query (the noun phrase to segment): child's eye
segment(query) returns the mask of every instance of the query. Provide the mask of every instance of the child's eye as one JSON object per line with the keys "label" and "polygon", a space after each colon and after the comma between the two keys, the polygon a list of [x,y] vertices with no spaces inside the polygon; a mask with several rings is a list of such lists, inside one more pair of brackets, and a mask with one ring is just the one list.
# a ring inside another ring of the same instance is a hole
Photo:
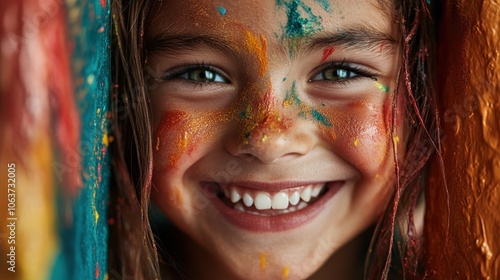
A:
{"label": "child's eye", "polygon": [[337,81],[356,77],[359,75],[358,74],[350,70],[345,69],[333,68],[327,68],[319,73],[314,77],[310,80],[313,81],[322,80],[333,81]]}
{"label": "child's eye", "polygon": [[330,64],[323,67],[310,81],[323,81],[337,83],[341,83],[354,80],[360,78],[366,78],[375,79],[375,74],[371,73],[363,68],[359,66],[344,62],[334,62]]}
{"label": "child's eye", "polygon": [[182,78],[191,81],[199,83],[210,83],[214,82],[223,83],[227,83],[226,79],[214,71],[212,71],[208,69],[200,69],[202,68],[198,69],[189,70],[177,76],[177,78]]}
{"label": "child's eye", "polygon": [[221,71],[216,68],[212,66],[204,65],[190,65],[181,67],[165,73],[161,79],[165,81],[179,79],[194,83],[200,84],[217,83],[229,83],[228,79],[224,77],[224,75],[220,74]]}

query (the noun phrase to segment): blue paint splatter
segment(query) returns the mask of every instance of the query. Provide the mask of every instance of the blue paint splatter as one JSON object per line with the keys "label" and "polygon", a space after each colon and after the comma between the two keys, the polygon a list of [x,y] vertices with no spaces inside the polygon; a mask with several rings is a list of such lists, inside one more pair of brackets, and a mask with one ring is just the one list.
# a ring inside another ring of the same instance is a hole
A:
{"label": "blue paint splatter", "polygon": [[314,108],[311,112],[312,117],[324,125],[328,127],[331,127],[332,125],[328,118],[315,109]]}
{"label": "blue paint splatter", "polygon": [[217,6],[217,8],[220,14],[223,16],[225,15],[227,11],[224,7],[220,6]]}
{"label": "blue paint splatter", "polygon": [[285,107],[292,105],[296,105],[299,110],[298,116],[305,118],[309,115],[317,121],[326,126],[331,128],[332,124],[328,119],[328,118],[317,110],[312,108],[309,106],[302,103],[297,94],[296,89],[296,83],[294,80],[291,90],[287,91],[285,97],[284,103]]}
{"label": "blue paint splatter", "polygon": [[427,3],[430,5],[431,4],[431,0],[427,0]]}
{"label": "blue paint splatter", "polygon": [[[316,0],[314,1],[321,5],[324,10],[328,12],[330,7],[330,4],[328,0]],[[431,0],[427,0],[429,1]]]}
{"label": "blue paint splatter", "polygon": [[[318,31],[322,30],[321,21],[321,17],[317,16],[313,14],[311,8],[306,5],[300,0],[277,0],[277,6],[279,7],[286,6],[287,23],[284,29],[284,37],[293,38],[300,38],[311,35]],[[300,8],[305,15],[303,18],[299,9]]]}

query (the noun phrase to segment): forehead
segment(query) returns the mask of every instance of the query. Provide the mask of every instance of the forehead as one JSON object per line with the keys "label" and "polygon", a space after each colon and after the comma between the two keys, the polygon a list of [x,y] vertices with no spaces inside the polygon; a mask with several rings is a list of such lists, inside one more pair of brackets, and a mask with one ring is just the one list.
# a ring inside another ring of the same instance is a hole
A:
{"label": "forehead", "polygon": [[184,33],[198,33],[220,35],[228,34],[245,30],[264,35],[268,40],[274,38],[278,39],[286,37],[306,37],[326,31],[331,32],[356,27],[365,27],[394,36],[394,25],[387,7],[383,8],[378,0],[337,0],[333,1],[323,0],[189,0],[182,1],[173,0],[164,0],[160,1],[153,1],[152,13],[146,20],[146,39],[153,38],[163,31],[171,34]]}

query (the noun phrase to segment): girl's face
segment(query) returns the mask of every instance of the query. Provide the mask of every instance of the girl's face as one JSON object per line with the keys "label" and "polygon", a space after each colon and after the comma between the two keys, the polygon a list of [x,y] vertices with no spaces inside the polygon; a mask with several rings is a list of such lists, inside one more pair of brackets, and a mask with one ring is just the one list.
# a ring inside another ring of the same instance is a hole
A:
{"label": "girl's face", "polygon": [[[336,251],[374,222],[383,210],[393,189],[394,169],[393,145],[397,147],[401,155],[404,139],[398,116],[403,115],[401,102],[393,106],[393,95],[400,63],[396,27],[386,8],[381,7],[378,1],[270,0],[241,1],[219,0],[215,1],[163,1],[153,8],[154,13],[148,20],[144,41],[148,54],[146,69],[154,121],[154,152],[153,199],[174,224],[213,255],[229,273],[241,278],[258,279],[302,279],[311,275]],[[396,110],[396,131],[391,135],[392,110]]]}

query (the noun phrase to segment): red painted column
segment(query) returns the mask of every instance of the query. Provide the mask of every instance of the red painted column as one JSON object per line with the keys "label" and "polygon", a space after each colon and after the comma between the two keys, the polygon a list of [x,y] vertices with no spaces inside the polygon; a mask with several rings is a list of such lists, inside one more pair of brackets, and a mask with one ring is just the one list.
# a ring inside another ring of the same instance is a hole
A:
{"label": "red painted column", "polygon": [[[500,2],[492,0],[477,1],[463,0],[449,0],[443,2],[443,15],[439,31],[437,79],[437,91],[442,114],[443,134],[443,155],[447,186],[447,192],[444,187],[443,180],[438,172],[432,172],[426,192],[427,206],[425,234],[428,264],[433,279],[500,279],[500,30]],[[437,159],[432,170],[439,170]]]}

